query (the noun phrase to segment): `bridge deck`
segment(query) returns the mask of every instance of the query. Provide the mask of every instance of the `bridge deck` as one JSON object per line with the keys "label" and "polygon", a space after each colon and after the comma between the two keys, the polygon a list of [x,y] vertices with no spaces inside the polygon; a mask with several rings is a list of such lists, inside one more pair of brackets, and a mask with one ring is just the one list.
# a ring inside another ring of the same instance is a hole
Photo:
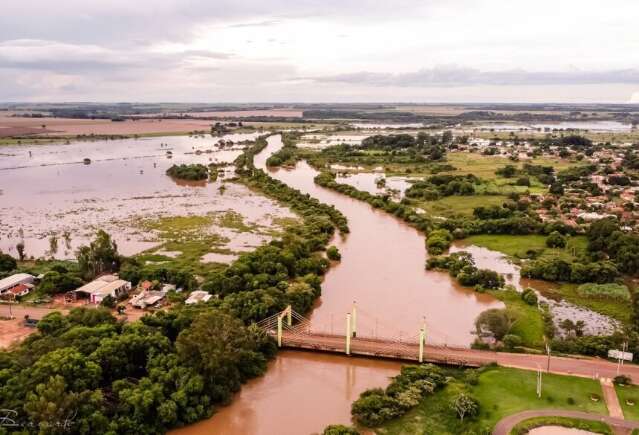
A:
{"label": "bridge deck", "polygon": [[[426,345],[424,349],[424,361],[434,363],[475,367],[492,363],[496,363],[502,366],[530,370],[547,369],[548,365],[547,355],[486,351],[466,348]],[[351,354],[368,357],[379,358],[388,358],[415,362],[418,360],[419,348],[418,343],[398,343],[364,337],[352,338],[351,345]],[[580,357],[567,357],[551,356],[549,368],[552,373],[573,375],[592,378],[603,377],[613,378],[617,373],[617,363],[598,358]],[[301,334],[294,331],[284,331],[282,338],[283,347],[294,349],[328,352],[345,354],[345,336],[307,333]],[[622,367],[620,372],[631,376],[633,383],[639,383],[639,366],[632,364],[627,364]]]}

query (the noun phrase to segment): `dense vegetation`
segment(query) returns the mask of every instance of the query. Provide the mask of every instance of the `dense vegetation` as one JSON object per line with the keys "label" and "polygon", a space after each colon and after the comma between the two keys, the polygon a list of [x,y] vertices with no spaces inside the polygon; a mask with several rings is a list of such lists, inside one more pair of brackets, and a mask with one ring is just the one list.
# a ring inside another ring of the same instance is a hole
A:
{"label": "dense vegetation", "polygon": [[201,164],[182,164],[178,165],[173,165],[167,169],[166,174],[176,179],[191,181],[197,181],[206,180],[209,176],[209,169],[205,166]]}
{"label": "dense vegetation", "polygon": [[403,415],[418,404],[425,397],[444,385],[445,378],[440,369],[432,365],[421,365],[417,366],[403,366],[400,374],[393,378],[390,384],[385,390],[378,388],[365,391],[360,396],[353,404],[351,412],[355,420],[362,425],[370,427],[378,426],[388,421]]}
{"label": "dense vegetation", "polygon": [[474,287],[479,291],[483,291],[489,289],[497,289],[503,287],[505,283],[504,278],[496,272],[488,269],[480,269],[476,267],[471,254],[466,252],[456,252],[447,256],[439,256],[431,257],[427,260],[426,269],[441,269],[448,270],[450,275],[456,278],[461,285]]}
{"label": "dense vegetation", "polygon": [[124,433],[151,434],[163,433],[169,428],[191,423],[210,415],[214,405],[225,403],[244,381],[265,372],[267,360],[275,353],[274,343],[256,327],[244,327],[241,321],[222,311],[209,308],[173,310],[126,325],[119,322],[106,310],[75,308],[65,317],[58,313],[49,314],[38,323],[38,331],[13,350],[0,352],[0,407],[17,411],[13,419],[23,424],[33,425],[28,433],[120,434]]}

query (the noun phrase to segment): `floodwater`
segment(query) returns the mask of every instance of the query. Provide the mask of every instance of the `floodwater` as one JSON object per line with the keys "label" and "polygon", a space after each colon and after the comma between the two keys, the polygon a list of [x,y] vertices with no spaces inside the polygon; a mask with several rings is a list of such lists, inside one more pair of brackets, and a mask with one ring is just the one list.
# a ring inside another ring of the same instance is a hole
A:
{"label": "floodwater", "polygon": [[[403,198],[405,191],[412,185],[407,177],[399,176],[385,176],[384,172],[378,173],[364,172],[352,173],[344,172],[337,175],[337,182],[350,185],[362,191],[365,191],[374,195],[387,193],[397,200]],[[381,179],[385,180],[383,184],[377,184]]]}
{"label": "floodwater", "polygon": [[262,377],[249,381],[234,398],[232,404],[219,410],[212,418],[184,428],[172,431],[172,435],[201,435],[205,434],[226,435],[307,435],[313,433],[321,433],[324,427],[330,424],[350,423],[350,404],[358,398],[360,393],[369,388],[388,385],[390,378],[399,372],[400,363],[394,362],[307,352],[283,351],[269,365],[267,373]]}
{"label": "floodwater", "polygon": [[[358,334],[363,335],[391,338],[414,339],[425,316],[431,342],[453,345],[469,345],[473,340],[474,320],[481,311],[504,306],[490,296],[457,285],[447,273],[425,270],[426,253],[423,234],[387,213],[375,210],[367,204],[318,186],[313,181],[316,171],[304,162],[299,162],[295,169],[276,169],[270,172],[272,176],[328,204],[332,204],[347,216],[351,233],[344,238],[337,236],[334,242],[342,254],[342,261],[328,272],[323,283],[323,294],[311,315],[312,327],[315,331],[340,332],[344,329],[346,313],[350,311],[354,301],[358,304]],[[256,166],[264,169],[266,157],[281,147],[280,136],[270,136],[268,146],[256,159]]]}
{"label": "floodwater", "polygon": [[[202,215],[233,210],[242,215],[246,221],[266,226],[271,225],[273,216],[293,216],[287,209],[266,198],[252,193],[243,186],[233,183],[225,183],[226,192],[218,191],[223,181],[191,183],[177,182],[164,174],[171,164],[192,163],[231,162],[241,151],[241,146],[235,145],[221,148],[216,145],[220,139],[236,142],[254,139],[258,134],[238,134],[221,137],[165,137],[106,141],[76,142],[71,144],[6,146],[0,148],[0,250],[17,256],[15,245],[23,239],[27,256],[39,257],[52,255],[58,258],[72,258],[76,248],[91,239],[97,229],[101,228],[113,235],[122,254],[131,255],[160,244],[154,235],[142,230],[131,221],[171,216]],[[248,250],[264,241],[244,232],[240,235],[221,234],[232,239],[233,246],[227,248],[235,251]],[[52,254],[49,240],[51,234],[58,238],[58,250]],[[85,158],[91,159],[90,165],[82,163]]]}
{"label": "floodwater", "polygon": [[[597,132],[613,132],[617,133],[628,132],[632,131],[632,124],[628,123],[624,123],[617,121],[610,121],[600,120],[598,121],[570,121],[529,124],[521,123],[494,123],[474,125],[469,129],[474,129],[496,131],[511,131],[515,132],[519,131],[536,130],[538,129],[551,131],[556,130],[585,130]],[[467,126],[464,130],[469,130]]]}
{"label": "floodwater", "polygon": [[[317,172],[304,162],[299,162],[294,170],[283,169],[270,171],[272,176],[325,202],[334,205],[347,216],[351,233],[345,237],[337,236],[334,241],[342,253],[342,261],[329,270],[322,285],[323,293],[311,315],[312,330],[339,333],[345,329],[345,314],[352,309],[353,300],[357,302],[358,335],[414,340],[426,316],[429,342],[466,345],[473,341],[473,323],[479,312],[504,305],[488,296],[456,285],[447,273],[425,270],[426,251],[422,234],[390,215],[373,209],[367,204],[314,185],[313,178]],[[179,435],[216,434],[294,435],[319,433],[329,424],[351,424],[350,406],[364,389],[387,386],[388,378],[398,374],[400,364],[396,362],[314,353],[289,351],[280,352],[265,375],[244,385],[241,391],[228,407],[223,408],[210,419],[174,432]],[[255,158],[256,167],[265,168],[265,159],[282,146],[280,136],[270,136],[268,147]]]}
{"label": "floodwater", "polygon": [[537,128],[555,130],[583,130],[609,132],[630,132],[633,126],[629,123],[624,123],[617,121],[574,121],[572,122],[546,123],[535,124],[531,127]]}

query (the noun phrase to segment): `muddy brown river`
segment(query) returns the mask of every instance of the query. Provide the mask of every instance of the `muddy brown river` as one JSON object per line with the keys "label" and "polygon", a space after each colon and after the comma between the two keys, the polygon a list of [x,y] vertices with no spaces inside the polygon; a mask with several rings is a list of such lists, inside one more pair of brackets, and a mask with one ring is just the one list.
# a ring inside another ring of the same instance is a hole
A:
{"label": "muddy brown river", "polygon": [[[358,309],[358,334],[363,335],[409,339],[417,334],[424,316],[428,325],[428,342],[467,345],[473,341],[473,321],[482,310],[502,306],[500,301],[454,284],[448,274],[424,270],[426,255],[423,234],[388,214],[372,209],[369,205],[315,185],[312,178],[318,173],[304,162],[300,162],[295,169],[270,170],[272,176],[339,209],[347,216],[351,233],[344,238],[337,236],[334,242],[342,252],[342,261],[328,271],[323,284],[323,293],[311,315],[312,329],[338,333],[344,329],[346,314],[356,300]],[[264,376],[247,384],[228,407],[222,408],[210,419],[172,433],[183,435],[207,434],[226,435],[236,434],[293,435],[320,433],[326,425],[335,423],[350,424],[350,405],[364,389],[388,385],[388,378],[397,374],[400,366],[397,362],[303,352],[286,351],[279,354]],[[280,136],[270,136],[268,147],[255,158],[256,167],[265,168],[265,159],[282,146]]]}

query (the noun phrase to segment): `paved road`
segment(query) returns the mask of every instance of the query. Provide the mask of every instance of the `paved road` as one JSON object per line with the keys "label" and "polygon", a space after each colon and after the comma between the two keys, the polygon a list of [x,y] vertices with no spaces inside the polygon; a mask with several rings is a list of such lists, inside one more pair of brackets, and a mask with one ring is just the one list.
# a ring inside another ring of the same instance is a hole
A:
{"label": "paved road", "polygon": [[605,422],[612,427],[616,434],[628,434],[634,429],[639,428],[639,422],[626,420],[618,418],[607,416],[576,411],[564,411],[548,409],[549,410],[536,410],[526,411],[508,416],[498,422],[492,432],[493,435],[509,435],[513,427],[517,424],[528,419],[538,417],[551,417],[555,416],[560,417],[576,418],[580,419]]}
{"label": "paved road", "polygon": [[[476,366],[487,364],[494,362],[502,366],[530,370],[536,370],[540,368],[546,372],[548,365],[547,356],[531,354],[498,352],[469,349],[426,345],[425,350],[425,360],[431,362]],[[617,364],[600,358],[580,357],[562,357],[552,356],[550,360],[549,368],[551,373],[571,375],[592,378],[614,378],[617,374]],[[367,356],[393,358],[416,361],[419,351],[419,346],[415,343],[392,344],[379,339],[363,338],[353,338],[351,348],[352,354]],[[345,347],[345,340],[343,336],[319,334],[308,335],[285,331],[283,335],[283,346],[290,348],[325,351],[337,353],[344,353]],[[639,365],[625,364],[621,372],[631,377],[633,383],[639,384]]]}

